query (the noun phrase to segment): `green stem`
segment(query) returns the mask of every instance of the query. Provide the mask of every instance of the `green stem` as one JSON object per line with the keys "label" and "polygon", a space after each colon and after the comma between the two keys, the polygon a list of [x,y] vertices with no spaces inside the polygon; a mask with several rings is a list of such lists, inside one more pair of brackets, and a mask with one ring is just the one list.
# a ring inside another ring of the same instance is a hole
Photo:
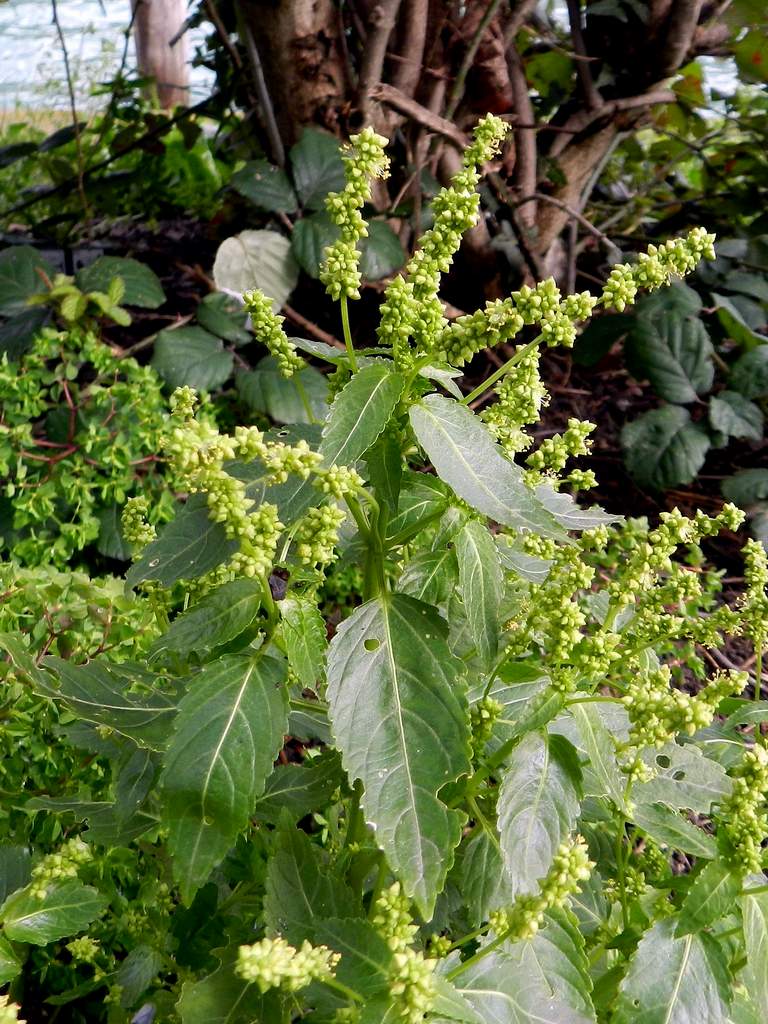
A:
{"label": "green stem", "polygon": [[762,643],[758,643],[755,648],[755,673],[754,700],[759,701],[761,697],[762,681],[763,648]]}
{"label": "green stem", "polygon": [[379,865],[376,880],[371,895],[371,899],[368,916],[370,920],[374,917],[376,910],[376,905],[384,884],[387,875],[388,869],[387,863],[383,853],[380,853]]}
{"label": "green stem", "polygon": [[343,334],[351,369],[353,373],[357,372],[358,368],[357,362],[351,335],[348,306],[348,300],[346,295],[342,295],[340,299],[340,303]]}
{"label": "green stem", "polygon": [[475,964],[480,961],[500,946],[505,940],[506,936],[499,936],[472,956],[458,965],[445,976],[448,981],[452,981],[462,973]]}
{"label": "green stem", "polygon": [[316,424],[320,422],[315,416],[313,412],[304,386],[297,373],[292,378],[306,414],[310,423]]}
{"label": "green stem", "polygon": [[360,804],[363,789],[361,781],[359,779],[354,782],[352,797],[349,805],[348,818],[348,822],[344,842],[344,847],[347,848],[352,844],[356,842],[362,819],[362,815]]}
{"label": "green stem", "polygon": [[324,984],[344,995],[349,1000],[360,1003],[364,1001],[362,996],[357,992],[339,981],[334,977],[323,978]]}
{"label": "green stem", "polygon": [[480,385],[462,399],[461,404],[468,405],[485,393],[488,390],[513,367],[524,359],[526,355],[535,349],[539,344],[542,339],[543,335],[539,334],[536,338],[521,348],[505,363],[492,374]]}
{"label": "green stem", "polygon": [[452,944],[449,949],[449,953],[460,948],[475,939],[480,937],[488,931],[490,925],[486,924],[466,934]]}

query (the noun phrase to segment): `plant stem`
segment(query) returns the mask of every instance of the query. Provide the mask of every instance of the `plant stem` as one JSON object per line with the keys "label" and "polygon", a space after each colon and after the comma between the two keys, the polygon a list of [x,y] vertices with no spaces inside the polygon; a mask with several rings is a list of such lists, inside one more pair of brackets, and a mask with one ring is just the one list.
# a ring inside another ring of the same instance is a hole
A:
{"label": "plant stem", "polygon": [[543,335],[539,334],[536,338],[521,348],[505,363],[492,374],[480,385],[462,399],[461,404],[468,405],[485,393],[488,390],[513,367],[524,359],[527,354],[532,351],[538,346],[542,339]]}
{"label": "plant stem", "polygon": [[343,334],[350,365],[352,372],[357,372],[358,367],[351,335],[348,306],[348,300],[346,295],[342,295],[340,299],[340,303]]}

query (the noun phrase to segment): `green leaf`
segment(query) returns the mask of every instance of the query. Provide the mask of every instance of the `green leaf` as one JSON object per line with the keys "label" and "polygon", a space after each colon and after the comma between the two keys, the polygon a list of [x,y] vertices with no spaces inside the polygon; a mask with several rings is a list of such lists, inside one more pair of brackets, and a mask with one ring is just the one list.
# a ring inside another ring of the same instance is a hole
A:
{"label": "green leaf", "polygon": [[625,792],[626,788],[626,778],[620,770],[616,756],[616,746],[611,734],[604,724],[597,708],[594,704],[572,704],[569,709],[576,723],[583,747],[589,759],[589,766],[596,780],[598,792],[589,795],[608,797],[619,810],[626,810]]}
{"label": "green leaf", "polygon": [[180,508],[175,518],[161,530],[157,539],[149,544],[138,561],[126,573],[126,585],[133,588],[139,583],[154,579],[167,588],[180,579],[195,579],[228,560],[238,547],[237,541],[228,539],[222,524],[214,522],[209,518],[205,495],[192,495],[185,505]]}
{"label": "green leaf", "polygon": [[109,901],[93,888],[84,885],[74,878],[53,883],[42,898],[26,889],[18,891],[10,896],[0,908],[0,915],[5,935],[12,941],[43,945],[67,936],[74,936],[88,928],[90,924],[106,910]]}
{"label": "green leaf", "polygon": [[283,170],[265,160],[262,159],[248,162],[230,178],[229,184],[241,195],[249,200],[260,209],[270,212],[279,212],[292,213],[297,211],[297,199],[287,175]]}
{"label": "green leaf", "polygon": [[502,572],[497,548],[487,527],[476,520],[471,520],[462,527],[456,538],[456,556],[458,561],[460,588],[473,639],[482,663],[489,668],[498,651],[498,642],[500,630],[499,613],[503,589]]}
{"label": "green leaf", "polygon": [[0,321],[0,355],[6,354],[10,362],[17,361],[30,347],[36,335],[49,318],[51,313],[44,307],[34,307],[7,320]]}
{"label": "green leaf", "polygon": [[564,532],[526,486],[520,468],[504,456],[484,425],[468,408],[451,399],[432,393],[410,409],[411,424],[420,444],[427,454],[439,476],[468,504],[497,522],[513,527],[530,529],[537,533],[560,538]]}
{"label": "green leaf", "polygon": [[288,424],[318,422],[324,421],[328,411],[329,388],[326,377],[313,367],[306,366],[287,380],[280,372],[273,356],[265,356],[252,371],[238,371],[236,375],[236,386],[240,397],[252,411],[266,413],[275,423]]}
{"label": "green leaf", "polygon": [[294,828],[281,828],[268,866],[265,886],[264,913],[267,926],[282,935],[292,944],[299,945],[305,940],[314,942],[318,928],[330,918],[349,918],[357,916],[360,912],[352,892],[330,864],[327,853],[309,839],[306,833]]}
{"label": "green leaf", "polygon": [[164,965],[164,957],[159,951],[146,944],[141,944],[130,951],[120,965],[116,973],[115,980],[122,990],[121,995],[121,1005],[125,1008],[131,1008],[151,984]]}
{"label": "green leaf", "polygon": [[758,406],[737,392],[726,390],[711,398],[709,404],[709,422],[714,429],[729,437],[744,438],[758,441],[762,440],[764,421],[762,411]]}
{"label": "green leaf", "polygon": [[386,365],[372,364],[361,369],[335,398],[326,422],[319,450],[327,466],[336,465],[352,465],[365,454],[384,429],[402,393],[404,381],[400,374],[392,372]]}
{"label": "green leaf", "polygon": [[681,281],[675,281],[670,286],[642,296],[636,304],[635,313],[637,317],[653,322],[659,322],[670,317],[682,318],[696,315],[702,310],[702,300],[696,291]]}
{"label": "green leaf", "polygon": [[331,751],[307,761],[302,765],[282,764],[276,766],[267,781],[263,795],[256,802],[253,814],[257,819],[277,824],[282,813],[288,813],[294,822],[314,811],[318,811],[327,805],[335,790],[342,786],[345,780],[339,755],[336,751]]}
{"label": "green leaf", "polygon": [[343,189],[345,182],[339,142],[334,136],[312,128],[305,128],[300,139],[291,149],[289,155],[293,180],[301,203],[304,208],[316,210],[324,208],[325,199],[328,193]]}
{"label": "green leaf", "polygon": [[768,499],[768,469],[757,468],[739,471],[723,481],[721,487],[723,495],[726,499],[733,502],[743,508]]}
{"label": "green leaf", "polygon": [[718,319],[728,336],[738,343],[742,347],[747,350],[752,349],[761,344],[765,343],[765,336],[756,333],[745,321],[740,311],[729,298],[713,292],[712,298],[717,307],[717,313]]}
{"label": "green leaf", "polygon": [[[518,663],[505,663],[500,669],[487,694],[502,705],[502,712],[494,727],[494,737],[503,743],[517,733],[521,723],[527,719],[531,709],[538,698],[548,696],[550,679],[539,665],[529,665]],[[471,691],[471,703],[476,703],[484,694],[487,680],[481,678]],[[563,701],[558,701],[557,709],[552,712],[552,718],[560,709]]]}
{"label": "green leaf", "polygon": [[10,942],[6,939],[4,935],[0,934],[0,985],[4,985],[8,984],[16,978],[21,972],[23,964],[17,955]]}
{"label": "green leaf", "polygon": [[100,524],[98,540],[96,545],[99,553],[106,557],[127,562],[131,556],[131,549],[122,536],[121,515],[121,507],[117,503],[113,503],[101,509],[97,514]]}
{"label": "green leaf", "polygon": [[604,926],[610,915],[609,905],[605,895],[605,882],[597,870],[593,869],[588,879],[581,883],[581,888],[571,899],[571,907],[579,923],[579,929],[584,936],[592,935]]}
{"label": "green leaf", "polygon": [[232,373],[234,357],[231,352],[225,351],[221,340],[202,328],[193,326],[162,330],[156,338],[151,365],[171,388],[187,385],[198,390],[212,390],[223,384]]}
{"label": "green leaf", "polygon": [[688,820],[681,817],[679,813],[663,804],[639,804],[633,812],[632,819],[636,827],[661,844],[688,854],[706,859],[715,859],[717,852],[717,848],[713,837],[691,824]]}
{"label": "green leaf", "polygon": [[322,211],[300,219],[295,225],[291,237],[291,247],[293,256],[298,264],[311,278],[318,279],[321,265],[324,259],[326,248],[335,242],[339,235],[339,229],[326,212]]}
{"label": "green leaf", "polygon": [[234,966],[237,962],[239,943],[223,951],[216,951],[221,965],[211,974],[198,981],[184,981],[181,990],[181,996],[176,1007],[183,1024],[254,1024],[258,1022],[276,1022],[282,1019],[282,1006],[278,993],[272,989],[262,996],[257,986],[245,981],[234,973]]}
{"label": "green leaf", "polygon": [[742,879],[728,868],[721,860],[708,862],[698,875],[683,901],[675,934],[678,937],[698,932],[713,925],[716,921],[733,911],[742,886]]}
{"label": "green leaf", "polygon": [[374,489],[374,493],[378,502],[387,506],[391,515],[397,514],[401,486],[403,477],[403,457],[399,439],[393,431],[385,430],[368,450],[365,460],[370,482]]}
{"label": "green leaf", "polygon": [[289,664],[302,686],[309,689],[316,689],[319,681],[323,678],[325,657],[327,643],[325,623],[314,601],[302,597],[290,596],[280,602],[279,606],[282,623],[282,633]]}
{"label": "green leaf", "polygon": [[[743,920],[744,939],[746,950],[746,963],[741,977],[746,987],[752,1002],[757,1007],[768,1007],[768,893],[761,893],[755,896],[745,895],[741,901]],[[759,875],[760,885],[765,880]]]}
{"label": "green leaf", "polygon": [[732,365],[729,380],[729,388],[738,392],[748,399],[762,398],[768,395],[768,343],[747,352]]}
{"label": "green leaf", "polygon": [[573,350],[573,358],[575,363],[584,366],[592,366],[598,363],[610,350],[616,342],[627,334],[634,322],[635,318],[628,314],[610,314],[593,318],[576,340]]}
{"label": "green leaf", "polygon": [[198,305],[196,312],[197,321],[200,326],[214,335],[237,346],[247,344],[253,340],[253,335],[246,327],[247,317],[242,304],[237,298],[223,293],[215,292],[205,296]]}
{"label": "green leaf", "polygon": [[374,827],[376,840],[407,894],[414,899],[425,920],[431,917],[436,895],[441,889],[461,833],[462,815],[449,809],[436,797],[439,789],[469,770],[469,734],[465,700],[458,676],[461,665],[448,651],[446,626],[432,608],[404,595],[395,594],[366,603],[341,624],[330,646],[328,661],[328,694],[333,731],[350,779],[362,779],[365,789],[363,802],[366,818]]}
{"label": "green leaf", "polygon": [[444,484],[436,478],[431,476],[406,472],[403,476],[403,483],[398,502],[398,514],[389,522],[388,537],[397,543],[419,531],[420,527],[439,518],[448,506],[448,493]]}
{"label": "green leaf", "polygon": [[45,278],[52,279],[55,274],[54,268],[32,246],[23,245],[9,247],[0,252],[0,315],[12,317],[29,312],[28,300],[31,296],[40,294],[46,291]]}
{"label": "green leaf", "polygon": [[157,639],[150,649],[150,657],[171,653],[183,654],[189,651],[203,657],[215,648],[236,638],[253,622],[261,607],[262,595],[261,585],[256,581],[244,578],[225,583],[205,595],[197,602],[175,618],[166,633]]}
{"label": "green leaf", "polygon": [[670,316],[652,320],[638,317],[628,339],[625,350],[631,372],[639,379],[648,378],[659,396],[671,402],[687,403],[696,401],[697,397],[710,389],[714,378],[713,348],[703,323],[698,318]]}
{"label": "green leaf", "polygon": [[727,1024],[730,995],[727,969],[725,959],[715,939],[705,933],[675,938],[676,920],[668,919],[656,924],[644,935],[631,959],[627,973],[620,985],[613,1021],[617,1024],[637,1024],[641,1018],[644,1024]]}
{"label": "green leaf", "polygon": [[102,256],[76,274],[77,286],[84,292],[100,291],[108,294],[110,282],[118,276],[123,282],[125,290],[120,304],[143,308],[156,309],[165,302],[166,297],[158,277],[150,268],[136,260],[124,257]]}
{"label": "green leaf", "polygon": [[368,234],[361,242],[360,270],[364,279],[370,281],[378,281],[393,274],[402,267],[405,261],[405,253],[398,237],[388,224],[381,220],[368,220]]}
{"label": "green leaf", "polygon": [[360,994],[367,1000],[389,990],[390,986],[389,974],[393,954],[384,938],[368,920],[358,918],[346,919],[332,918],[319,921],[315,936],[317,942],[341,954],[341,960],[335,973],[338,980]]}
{"label": "green leaf", "polygon": [[29,849],[25,846],[14,844],[3,843],[0,847],[0,902],[4,901],[8,895],[25,886],[29,881],[31,870],[31,857]]}
{"label": "green leaf", "polygon": [[557,491],[549,484],[545,483],[536,487],[535,495],[545,510],[550,513],[555,521],[565,529],[574,531],[587,530],[621,521],[622,516],[609,513],[597,506],[583,508],[577,505],[573,496],[565,491]]}
{"label": "green leaf", "polygon": [[276,313],[284,305],[297,283],[299,270],[291,251],[291,242],[279,233],[267,230],[246,230],[235,236],[225,239],[219,247],[214,262],[213,275],[216,286],[219,290],[231,292],[241,295],[248,290],[259,289],[272,300],[273,309]]}
{"label": "green leaf", "polygon": [[288,707],[282,663],[258,653],[255,657],[229,656],[207,666],[190,680],[190,689],[182,699],[160,781],[165,821],[169,830],[169,846],[174,858],[174,872],[186,900],[207,880],[210,873],[231,847],[238,833],[246,827],[257,797],[261,794],[286,732]]}
{"label": "green leaf", "polygon": [[673,741],[658,749],[645,751],[642,759],[655,771],[655,777],[648,781],[635,783],[632,790],[632,803],[663,803],[675,808],[685,808],[703,814],[709,814],[712,802],[720,802],[731,793],[732,784],[723,767],[714,761],[704,756],[694,744],[679,745]]}
{"label": "green leaf", "polygon": [[469,924],[473,927],[477,927],[483,922],[488,920],[489,912],[509,905],[513,902],[514,896],[505,873],[498,837],[481,828],[471,837],[463,856],[461,866],[461,888],[462,896],[467,908]]}
{"label": "green leaf", "polygon": [[418,553],[408,561],[398,581],[397,589],[401,592],[435,607],[444,605],[454,591],[458,581],[458,573],[455,550],[447,545],[437,550],[423,551]]}
{"label": "green leaf", "polygon": [[513,542],[506,536],[500,535],[496,539],[502,566],[527,582],[538,583],[543,583],[548,575],[553,561],[532,556],[513,546]]}
{"label": "green leaf", "polygon": [[139,744],[158,750],[164,747],[176,710],[175,701],[158,687],[158,677],[133,663],[112,663],[97,658],[81,666],[50,655],[43,660],[43,667],[54,675],[58,681],[58,687],[37,687],[39,691],[58,701],[62,701],[80,719],[107,727]]}
{"label": "green leaf", "polygon": [[555,854],[574,826],[580,809],[578,761],[574,749],[564,738],[535,732],[525,736],[509,756],[501,783],[498,801],[498,827],[507,876],[515,894],[535,892],[541,879],[547,874]]}
{"label": "green leaf", "polygon": [[706,433],[698,425],[693,423],[687,410],[678,406],[665,406],[650,411],[624,426],[621,437],[627,468],[639,485],[655,490],[662,490],[692,481],[703,465],[710,443]]}

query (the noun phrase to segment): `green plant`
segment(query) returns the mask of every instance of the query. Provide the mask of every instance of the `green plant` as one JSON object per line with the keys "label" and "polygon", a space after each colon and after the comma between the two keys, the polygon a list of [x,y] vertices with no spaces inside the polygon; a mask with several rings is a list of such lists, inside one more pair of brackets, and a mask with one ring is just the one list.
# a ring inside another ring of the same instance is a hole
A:
{"label": "green plant", "polygon": [[[43,975],[72,1020],[123,1020],[143,1002],[184,1022],[460,1022],[590,1021],[633,1022],[757,1019],[768,995],[760,962],[768,905],[763,869],[768,758],[762,737],[742,730],[764,720],[765,705],[742,698],[748,674],[719,670],[708,680],[703,659],[740,630],[754,642],[761,677],[768,570],[762,547],[749,546],[749,585],[738,609],[717,601],[717,580],[697,572],[696,543],[743,519],[732,505],[713,517],[667,513],[655,528],[577,505],[570,492],[590,482],[566,464],[587,449],[590,425],[574,422],[519,463],[547,395],[537,373],[541,345],[569,345],[595,305],[624,306],[640,287],[658,288],[711,254],[712,237],[699,230],[611,273],[602,296],[565,296],[549,280],[448,324],[439,299],[439,279],[477,214],[480,171],[504,137],[504,125],[490,116],[480,123],[459,171],[434,202],[435,220],[406,269],[387,289],[376,347],[354,349],[346,310],[358,287],[357,247],[372,175],[385,174],[384,140],[365,129],[346,153],[345,187],[327,201],[341,236],[328,253],[323,278],[340,303],[347,353],[313,346],[333,364],[333,399],[319,435],[304,423],[269,431],[241,425],[228,435],[197,415],[194,391],[177,388],[162,447],[189,498],[158,536],[143,516],[152,503],[133,501],[124,512],[125,533],[138,550],[126,584],[147,594],[160,634],[129,659],[31,657],[23,633],[3,637],[12,677],[82,722],[111,772],[111,792],[86,799],[71,790],[35,804],[69,825],[65,846],[30,862],[15,852],[15,883],[0,911],[3,976],[24,1008],[35,1012],[35,980]],[[285,375],[301,373],[302,360],[263,293],[245,296],[257,334]],[[462,395],[459,367],[482,349],[520,336],[523,340],[484,384]],[[338,616],[324,620],[326,574],[336,559],[362,567],[362,585]],[[478,415],[469,407],[496,396]]]}

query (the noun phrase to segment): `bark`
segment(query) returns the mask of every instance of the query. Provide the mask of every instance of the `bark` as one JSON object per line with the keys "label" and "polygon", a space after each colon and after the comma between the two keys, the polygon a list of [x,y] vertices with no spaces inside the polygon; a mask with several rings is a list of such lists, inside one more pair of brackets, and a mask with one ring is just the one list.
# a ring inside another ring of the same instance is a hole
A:
{"label": "bark", "polygon": [[186,0],[131,0],[134,13],[134,36],[138,68],[141,75],[153,78],[158,102],[162,108],[167,109],[187,103],[189,98],[189,81],[188,72],[189,50],[187,36],[183,29],[187,14]]}

